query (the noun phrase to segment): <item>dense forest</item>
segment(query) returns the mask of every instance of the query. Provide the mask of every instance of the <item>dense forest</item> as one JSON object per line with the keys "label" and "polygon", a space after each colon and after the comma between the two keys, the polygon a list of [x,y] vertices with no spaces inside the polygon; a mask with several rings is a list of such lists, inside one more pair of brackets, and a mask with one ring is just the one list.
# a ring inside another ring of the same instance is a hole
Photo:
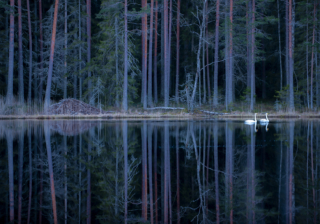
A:
{"label": "dense forest", "polygon": [[130,107],[144,107],[183,105],[189,110],[200,107],[206,107],[229,111],[236,110],[239,103],[250,111],[254,111],[258,103],[271,104],[275,110],[296,111],[308,109],[315,110],[320,106],[319,79],[319,46],[320,32],[318,22],[318,2],[309,0],[288,0],[284,1],[260,0],[241,1],[177,0],[140,0],[100,0],[94,1],[88,0],[10,1],[0,0],[0,34],[1,56],[0,71],[1,105],[36,105],[46,110],[52,102],[68,98],[75,98],[101,108],[115,107],[127,112]]}

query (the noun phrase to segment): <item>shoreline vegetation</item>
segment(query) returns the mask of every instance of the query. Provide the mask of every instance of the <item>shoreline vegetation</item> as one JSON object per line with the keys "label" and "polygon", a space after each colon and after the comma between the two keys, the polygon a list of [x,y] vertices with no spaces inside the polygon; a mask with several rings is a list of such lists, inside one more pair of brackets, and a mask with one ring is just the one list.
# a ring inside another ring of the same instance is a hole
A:
{"label": "shoreline vegetation", "polygon": [[320,118],[320,112],[307,110],[306,108],[302,108],[298,111],[292,112],[288,112],[280,110],[276,111],[272,104],[264,103],[258,104],[257,109],[252,112],[243,110],[247,107],[242,103],[234,104],[233,111],[227,111],[223,110],[223,106],[214,108],[207,105],[200,107],[196,107],[192,112],[187,110],[187,106],[182,104],[178,105],[172,105],[172,107],[153,107],[144,109],[141,107],[133,107],[128,109],[128,112],[122,112],[119,108],[113,107],[104,108],[100,107],[94,107],[81,101],[73,99],[65,99],[51,105],[48,114],[43,113],[43,105],[31,104],[31,106],[17,103],[9,106],[3,103],[0,106],[0,120],[17,119],[35,119],[39,120],[48,119],[54,120],[55,119],[113,119],[201,119],[205,118],[228,119],[235,119],[240,120],[254,117],[254,113],[257,113],[257,119],[264,118],[267,112],[270,119],[283,119]]}

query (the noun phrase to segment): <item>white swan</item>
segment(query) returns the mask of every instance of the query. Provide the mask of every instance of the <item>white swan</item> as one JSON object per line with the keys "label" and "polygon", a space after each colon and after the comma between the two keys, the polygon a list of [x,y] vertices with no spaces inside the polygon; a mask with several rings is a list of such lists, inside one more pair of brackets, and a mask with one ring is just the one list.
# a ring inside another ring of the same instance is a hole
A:
{"label": "white swan", "polygon": [[256,124],[257,120],[256,119],[256,114],[258,113],[255,113],[255,120],[245,120],[245,122],[244,123],[249,125]]}
{"label": "white swan", "polygon": [[266,115],[266,119],[260,119],[260,123],[269,123],[269,121],[268,116],[267,118],[268,113],[264,114]]}

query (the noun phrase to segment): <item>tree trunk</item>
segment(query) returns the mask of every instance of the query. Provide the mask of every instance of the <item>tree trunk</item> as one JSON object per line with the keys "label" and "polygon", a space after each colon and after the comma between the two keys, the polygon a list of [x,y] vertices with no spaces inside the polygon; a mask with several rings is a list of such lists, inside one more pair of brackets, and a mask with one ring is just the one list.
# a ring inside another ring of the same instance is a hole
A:
{"label": "tree trunk", "polygon": [[292,0],[289,0],[289,4],[288,8],[289,12],[289,20],[288,18],[289,24],[289,29],[288,27],[289,33],[288,41],[289,49],[289,111],[293,112],[295,108],[294,107],[294,101],[293,82],[293,71],[294,67],[293,60],[293,54],[294,48],[293,50],[294,45],[293,38],[294,33],[293,32],[293,23],[294,23],[292,14],[294,13],[294,10],[292,6]]}
{"label": "tree trunk", "polygon": [[[147,107],[147,46],[147,32],[148,34],[147,28],[148,30],[147,21],[147,13],[143,13],[142,18],[142,77],[142,98],[143,108],[146,109]],[[142,10],[146,10],[147,8],[147,0],[142,0]]]}
{"label": "tree trunk", "polygon": [[49,66],[47,82],[45,99],[44,106],[45,113],[47,113],[48,109],[50,105],[51,86],[52,82],[53,61],[54,57],[54,51],[56,38],[56,34],[57,20],[58,12],[59,0],[55,0],[54,18],[53,23],[52,35],[51,42],[50,55],[49,62]]}
{"label": "tree trunk", "polygon": [[[252,12],[251,31],[251,73],[251,86],[250,105],[250,110],[253,111],[254,109],[254,105],[255,99],[254,101],[255,91],[255,0],[252,0]],[[230,6],[231,8],[231,5]]]}
{"label": "tree trunk", "polygon": [[[82,80],[83,80],[81,72],[82,68],[82,46],[80,43],[79,48],[79,98],[82,102]],[[82,28],[81,25],[81,0],[79,0],[79,7],[78,18],[79,26],[78,24],[79,30],[79,36],[78,38],[80,42],[82,41],[82,37],[81,32]]]}
{"label": "tree trunk", "polygon": [[229,82],[228,97],[229,99],[228,104],[230,105],[233,101],[233,0],[230,0],[230,9],[229,16],[230,20],[229,35],[229,55],[228,55],[230,59],[229,60]]}
{"label": "tree trunk", "polygon": [[[38,73],[39,69],[37,65],[35,68],[35,69],[33,81],[33,94],[34,96],[33,101],[36,103],[40,102],[39,101],[38,97],[39,93],[38,78],[39,78]],[[37,5],[35,2],[34,6],[34,10],[35,18],[34,16],[35,21],[34,30],[36,34],[38,34],[38,22],[37,9]],[[38,63],[38,36],[39,35],[35,35],[35,58],[36,58],[35,62]]]}
{"label": "tree trunk", "polygon": [[311,63],[311,78],[310,82],[311,80],[310,96],[311,110],[313,110],[313,97],[314,99],[313,94],[313,76],[314,60],[314,51],[315,37],[315,33],[316,17],[316,2],[314,2],[313,19],[313,31],[312,42],[312,46]]}
{"label": "tree trunk", "polygon": [[9,49],[9,59],[8,78],[8,82],[6,99],[6,103],[8,104],[12,104],[13,102],[13,81],[14,63],[14,0],[10,0],[10,30]]}
{"label": "tree trunk", "polygon": [[153,90],[154,88],[154,103],[157,104],[158,100],[158,91],[157,86],[158,88],[157,67],[157,51],[158,31],[157,33],[158,27],[158,0],[156,0],[155,20],[155,24],[154,41],[155,42],[154,45],[154,76],[153,80],[154,84]]}
{"label": "tree trunk", "polygon": [[307,95],[306,93],[307,97],[307,107],[310,108],[310,102],[309,98],[310,94],[309,87],[309,63],[308,58],[309,60],[308,44],[309,37],[308,28],[309,23],[308,18],[308,0],[307,0],[306,9],[307,24],[306,29],[307,29],[306,32],[306,67],[307,83]]}
{"label": "tree trunk", "polygon": [[115,16],[115,37],[116,35],[115,42],[115,62],[116,62],[115,66],[116,72],[116,98],[115,103],[116,107],[119,107],[119,94],[118,90],[119,86],[119,65],[118,48],[119,47],[118,40],[120,37],[119,38],[118,27],[118,18],[119,17]]}
{"label": "tree trunk", "polygon": [[24,103],[24,92],[23,73],[23,56],[22,35],[22,15],[21,8],[22,8],[21,4],[21,0],[18,0],[18,42],[19,48],[18,52],[19,58],[19,67],[18,71],[19,75],[19,103]]}
{"label": "tree trunk", "polygon": [[216,5],[216,15],[215,34],[215,46],[214,65],[214,92],[213,105],[216,107],[218,104],[218,63],[219,57],[218,59],[219,45],[219,30],[220,12],[220,0],[217,0]]}
{"label": "tree trunk", "polygon": [[32,74],[32,61],[33,63],[32,56],[32,29],[31,25],[30,10],[29,0],[27,0],[27,4],[28,20],[28,24],[29,42],[29,75],[28,92],[28,104],[30,107],[31,103],[31,98]]}
{"label": "tree trunk", "polygon": [[128,30],[127,21],[127,0],[125,0],[124,9],[125,7],[124,18],[125,22],[124,33],[124,72],[123,95],[122,108],[126,113],[128,109],[128,101],[127,97],[128,89],[128,48],[128,39],[127,34]]}
{"label": "tree trunk", "polygon": [[154,4],[154,0],[151,0],[151,4],[150,21],[150,28],[149,45],[149,49],[148,72],[148,97],[147,102],[148,100],[148,106],[152,107],[153,106],[152,95],[152,53],[153,29],[153,18]]}
{"label": "tree trunk", "polygon": [[67,75],[68,71],[67,66],[67,53],[68,55],[67,50],[67,0],[65,0],[65,19],[64,17],[65,21],[64,34],[65,35],[64,38],[65,56],[64,67],[65,65],[64,72],[64,89],[63,98],[66,99],[67,97]]}
{"label": "tree trunk", "polygon": [[180,55],[180,44],[179,46],[180,38],[180,0],[178,0],[177,3],[177,32],[176,36],[177,40],[176,45],[176,78],[175,95],[175,100],[178,105],[179,102],[179,69],[180,63],[179,65]]}
{"label": "tree trunk", "polygon": [[[91,59],[91,0],[87,0],[86,4],[87,4],[87,40],[87,63],[90,63]],[[91,75],[91,71],[92,70],[88,69],[88,82],[89,98],[89,102],[91,105],[95,102],[92,102],[92,86]]]}
{"label": "tree trunk", "polygon": [[164,98],[164,94],[165,72],[164,67],[165,69],[165,61],[164,57],[165,55],[164,40],[165,39],[164,32],[164,4],[165,0],[162,0],[161,20],[161,81],[160,96]]}
{"label": "tree trunk", "polygon": [[43,82],[44,78],[43,69],[43,62],[44,64],[43,57],[43,38],[42,21],[42,0],[39,0],[39,27],[40,45],[40,75],[39,92],[39,102],[42,103],[43,95]]}
{"label": "tree trunk", "polygon": [[205,77],[206,73],[205,62],[205,43],[206,35],[205,26],[204,29],[204,34],[202,49],[202,60],[203,76],[203,104],[207,103],[206,102],[206,86],[205,82],[206,84]]}
{"label": "tree trunk", "polygon": [[54,219],[54,224],[56,224],[58,223],[57,216],[56,199],[54,182],[53,169],[52,159],[51,146],[50,134],[50,130],[49,126],[48,121],[45,121],[44,126],[45,136],[47,152],[48,160],[49,171],[50,181],[51,196],[52,202],[53,215]]}
{"label": "tree trunk", "polygon": [[167,86],[169,82],[169,73],[168,75],[169,68],[168,59],[169,55],[168,52],[169,48],[168,37],[168,0],[164,0],[164,6],[163,4],[164,10],[164,16],[163,14],[164,20],[164,32],[163,36],[164,40],[164,106],[167,107],[169,106],[169,87]]}
{"label": "tree trunk", "polygon": [[168,42],[168,56],[167,61],[168,59],[168,67],[167,65],[168,72],[167,70],[168,78],[168,84],[167,82],[166,86],[168,89],[168,97],[170,97],[171,77],[171,50],[172,28],[172,18],[173,12],[172,14],[173,9],[172,4],[172,0],[170,0],[170,6],[169,21],[169,25]]}
{"label": "tree trunk", "polygon": [[210,102],[211,94],[210,80],[209,67],[210,67],[209,64],[209,50],[208,43],[209,39],[208,26],[208,16],[209,18],[208,9],[208,0],[206,3],[206,61],[207,77],[207,84],[208,98],[208,102]]}
{"label": "tree trunk", "polygon": [[147,221],[148,216],[147,212],[148,208],[147,194],[147,128],[146,121],[143,122],[142,137],[142,219],[145,221]]}
{"label": "tree trunk", "polygon": [[[153,214],[153,194],[152,177],[153,175],[152,170],[152,137],[153,127],[150,125],[149,124],[148,131],[148,154],[149,178],[149,188],[150,212],[150,223],[153,224],[154,217]],[[151,55],[152,57],[152,54]]]}
{"label": "tree trunk", "polygon": [[283,80],[282,63],[282,58],[281,60],[282,55],[281,46],[281,39],[280,32],[281,34],[280,23],[280,14],[279,10],[280,12],[279,5],[279,0],[277,0],[277,5],[278,21],[278,34],[279,50],[279,57],[280,73],[280,91],[282,90]]}

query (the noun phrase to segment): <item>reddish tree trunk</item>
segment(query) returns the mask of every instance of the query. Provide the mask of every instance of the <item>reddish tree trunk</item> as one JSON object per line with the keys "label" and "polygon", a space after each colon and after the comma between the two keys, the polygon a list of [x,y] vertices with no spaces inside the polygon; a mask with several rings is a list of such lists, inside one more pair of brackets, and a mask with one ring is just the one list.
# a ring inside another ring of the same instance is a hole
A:
{"label": "reddish tree trunk", "polygon": [[21,4],[21,0],[18,0],[18,42],[19,48],[18,46],[19,63],[19,67],[18,71],[19,75],[19,102],[22,103],[24,102],[24,92],[23,73],[23,56],[22,37],[22,19]]}
{"label": "reddish tree trunk", "polygon": [[219,60],[218,56],[219,44],[218,46],[219,40],[219,28],[220,10],[219,12],[220,6],[220,0],[217,0],[216,5],[216,15],[215,34],[215,46],[214,65],[214,92],[213,105],[216,106],[218,105],[218,60]]}
{"label": "reddish tree trunk", "polygon": [[169,56],[168,53],[169,46],[168,41],[168,0],[163,0],[164,13],[163,18],[164,16],[164,32],[163,36],[164,40],[164,106],[167,107],[169,106],[169,87],[166,85],[169,83],[168,66],[169,68],[168,59]]}
{"label": "reddish tree trunk", "polygon": [[6,103],[12,104],[13,98],[13,81],[14,63],[14,0],[10,0],[10,30],[9,49],[9,59],[8,78],[8,82],[6,99]]}
{"label": "reddish tree trunk", "polygon": [[56,38],[56,34],[57,20],[58,12],[59,0],[55,0],[54,18],[53,23],[52,35],[51,42],[50,54],[49,61],[49,66],[47,82],[45,99],[44,106],[45,111],[46,113],[50,105],[51,88],[52,80],[53,65],[54,55],[54,51]]}
{"label": "reddish tree trunk", "polygon": [[149,63],[148,70],[148,106],[152,107],[151,106],[153,105],[152,98],[152,50],[153,32],[153,18],[154,4],[154,0],[151,0],[151,4],[150,21],[150,28],[149,45],[149,58],[148,65]]}
{"label": "reddish tree trunk", "polygon": [[31,24],[30,11],[30,7],[29,0],[27,0],[27,4],[28,20],[28,24],[29,42],[29,75],[28,92],[28,103],[30,106],[31,102],[31,98],[32,74],[32,61],[33,63],[32,56],[32,31]]}
{"label": "reddish tree trunk", "polygon": [[156,104],[158,101],[158,92],[157,85],[158,87],[157,72],[157,50],[158,32],[157,34],[158,26],[158,0],[156,0],[156,5],[155,18],[155,22],[154,45],[154,76],[153,80],[154,84],[153,90],[154,88],[154,103]]}
{"label": "reddish tree trunk", "polygon": [[46,121],[44,125],[45,135],[46,144],[48,160],[49,173],[50,179],[50,185],[51,193],[52,205],[54,221],[54,224],[58,224],[57,216],[56,199],[54,181],[53,170],[52,157],[51,148],[50,131],[48,121]]}
{"label": "reddish tree trunk", "polygon": [[176,52],[177,52],[176,59],[176,84],[175,93],[176,103],[180,102],[179,101],[179,65],[180,47],[179,43],[180,41],[180,0],[178,0],[177,3],[177,35]]}

